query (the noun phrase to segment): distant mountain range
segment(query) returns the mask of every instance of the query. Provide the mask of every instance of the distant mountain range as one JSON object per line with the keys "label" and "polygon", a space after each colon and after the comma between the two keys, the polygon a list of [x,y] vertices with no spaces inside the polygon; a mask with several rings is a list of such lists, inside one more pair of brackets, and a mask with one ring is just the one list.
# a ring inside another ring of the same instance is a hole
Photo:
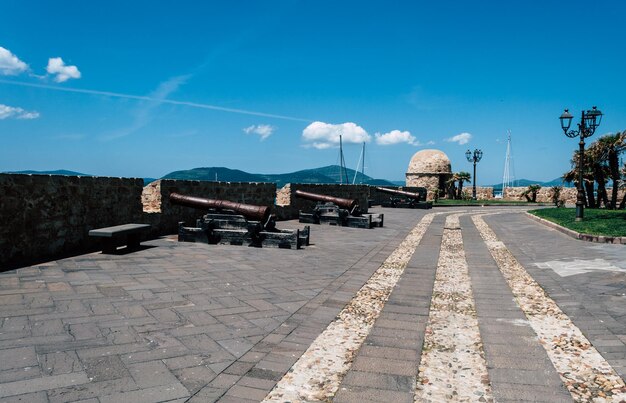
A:
{"label": "distant mountain range", "polygon": [[[521,179],[513,181],[513,186],[520,187],[526,187],[530,185],[537,184],[543,187],[561,186],[568,187],[573,187],[572,183],[564,183],[561,177],[545,182],[528,180],[526,179]],[[501,191],[504,184],[500,183],[492,186],[495,191]]]}
{"label": "distant mountain range", "polygon": [[[322,183],[331,184],[342,183],[342,177],[339,165],[331,165],[325,167],[303,170],[290,173],[280,174],[257,174],[221,167],[214,167],[196,168],[192,169],[172,172],[162,177],[162,179],[195,180],[238,182],[265,182],[276,183],[277,187],[281,187],[288,183]],[[346,168],[348,183],[364,184],[382,186],[397,186],[396,182],[393,182],[382,179],[375,179],[352,169]],[[347,182],[344,176],[343,183]]]}
{"label": "distant mountain range", "polygon": [[[288,183],[326,183],[335,184],[341,182],[340,168],[337,164],[323,167],[304,170],[283,174],[256,174],[234,169],[222,167],[213,167],[197,168],[172,172],[162,177],[162,179],[196,180],[237,182],[267,182],[276,183],[277,187],[281,187]],[[375,179],[352,169],[346,168],[349,183],[352,183],[356,172],[356,179],[355,183],[379,186],[405,186],[405,181],[390,181],[382,179]],[[561,186],[572,187],[572,183],[563,183],[562,178],[558,178],[545,182],[523,179],[515,180],[514,186],[525,187],[533,184],[537,184],[543,187]],[[21,171],[4,172],[8,173],[78,176],[94,176],[94,175],[65,170],[41,171],[25,170]],[[491,186],[497,191],[502,191],[502,182]],[[155,178],[144,178],[144,185],[158,179]]]}
{"label": "distant mountain range", "polygon": [[92,175],[86,174],[73,171],[65,170],[44,171],[24,170],[25,171],[20,171],[4,172],[6,173],[29,174],[52,175],[77,176],[94,176]]}

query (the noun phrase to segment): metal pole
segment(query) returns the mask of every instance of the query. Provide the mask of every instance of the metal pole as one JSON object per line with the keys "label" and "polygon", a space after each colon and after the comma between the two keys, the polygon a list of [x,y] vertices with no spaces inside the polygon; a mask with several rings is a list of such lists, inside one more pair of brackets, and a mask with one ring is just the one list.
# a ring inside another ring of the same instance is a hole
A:
{"label": "metal pole", "polygon": [[585,213],[585,194],[583,186],[583,165],[585,161],[585,111],[582,111],[580,122],[580,140],[578,143],[579,148],[578,153],[578,191],[576,195],[576,217],[575,221],[582,221],[584,217]]}
{"label": "metal pole", "polygon": [[585,113],[583,109],[581,116],[579,149],[579,175],[577,195],[576,206],[576,214],[575,221],[582,221],[584,217],[584,213],[585,197],[583,187],[583,174],[584,154],[584,150],[585,126]]}
{"label": "metal pole", "polygon": [[477,200],[476,189],[476,156],[474,156],[473,165],[473,200]]}

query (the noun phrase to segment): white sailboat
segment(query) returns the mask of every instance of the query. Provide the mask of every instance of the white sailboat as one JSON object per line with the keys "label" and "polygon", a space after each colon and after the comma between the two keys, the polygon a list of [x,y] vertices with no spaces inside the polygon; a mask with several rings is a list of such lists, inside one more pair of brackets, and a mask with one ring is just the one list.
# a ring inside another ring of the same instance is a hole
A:
{"label": "white sailboat", "polygon": [[503,176],[501,193],[495,195],[496,198],[503,198],[505,193],[505,189],[511,187],[515,186],[515,174],[511,141],[511,132],[509,129],[507,139],[507,145]]}

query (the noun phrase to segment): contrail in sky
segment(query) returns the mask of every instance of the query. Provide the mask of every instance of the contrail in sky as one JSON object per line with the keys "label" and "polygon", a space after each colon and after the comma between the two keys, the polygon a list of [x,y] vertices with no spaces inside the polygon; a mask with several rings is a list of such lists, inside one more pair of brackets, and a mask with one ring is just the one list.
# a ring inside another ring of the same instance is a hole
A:
{"label": "contrail in sky", "polygon": [[249,115],[293,121],[297,121],[310,123],[312,120],[281,115],[224,107],[213,105],[182,101],[155,98],[147,96],[143,96],[103,91],[53,86],[51,85],[5,80],[0,79],[0,84],[6,84],[19,86],[39,88],[65,92],[78,93],[107,96],[112,97],[138,100],[185,106],[211,110]]}

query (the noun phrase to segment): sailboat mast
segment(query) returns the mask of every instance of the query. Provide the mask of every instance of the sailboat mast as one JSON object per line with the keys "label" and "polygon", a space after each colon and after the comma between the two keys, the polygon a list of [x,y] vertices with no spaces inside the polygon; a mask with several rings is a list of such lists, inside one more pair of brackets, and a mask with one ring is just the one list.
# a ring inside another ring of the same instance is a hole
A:
{"label": "sailboat mast", "polygon": [[362,153],[362,168],[361,172],[362,176],[362,180],[364,177],[364,173],[365,155],[365,142],[363,142]]}
{"label": "sailboat mast", "polygon": [[339,135],[340,149],[339,158],[340,170],[339,174],[340,178],[340,183],[343,183],[343,161],[342,142],[342,136],[341,134]]}
{"label": "sailboat mast", "polygon": [[355,173],[352,184],[355,184],[359,169],[359,165],[361,165],[361,175],[362,175],[361,179],[361,183],[362,183],[364,172],[365,149],[365,142],[363,142],[362,151],[358,162],[356,168]]}
{"label": "sailboat mast", "polygon": [[508,132],[506,153],[502,186],[502,192],[504,197],[504,192],[506,188],[514,186],[514,182],[515,178],[513,158],[512,154],[511,139],[511,134],[510,129]]}
{"label": "sailboat mast", "polygon": [[343,184],[344,182],[344,176],[345,178],[345,183],[348,184],[349,180],[346,167],[342,144],[342,135],[339,136],[340,144],[340,183]]}

